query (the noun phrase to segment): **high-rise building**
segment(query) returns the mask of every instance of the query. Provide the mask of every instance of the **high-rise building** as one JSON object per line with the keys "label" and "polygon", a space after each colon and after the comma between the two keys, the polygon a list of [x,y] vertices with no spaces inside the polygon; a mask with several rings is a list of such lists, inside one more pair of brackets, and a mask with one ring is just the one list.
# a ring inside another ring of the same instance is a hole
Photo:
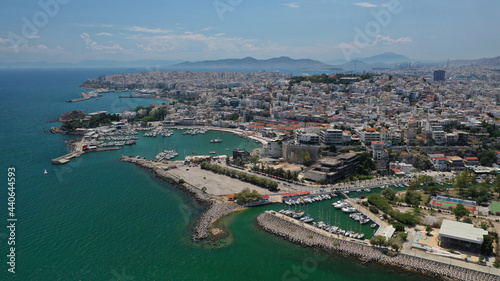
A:
{"label": "high-rise building", "polygon": [[434,81],[445,81],[445,70],[437,70],[435,71],[434,72]]}

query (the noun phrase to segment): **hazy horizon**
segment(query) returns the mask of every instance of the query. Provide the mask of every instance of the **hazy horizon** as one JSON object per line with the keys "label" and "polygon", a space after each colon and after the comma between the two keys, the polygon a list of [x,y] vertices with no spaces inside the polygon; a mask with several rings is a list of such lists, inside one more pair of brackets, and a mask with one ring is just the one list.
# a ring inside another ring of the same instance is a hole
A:
{"label": "hazy horizon", "polygon": [[28,62],[73,63],[88,60],[107,60],[120,61],[157,60],[195,61],[251,57],[262,59],[286,56],[296,59],[308,58],[325,62],[367,57],[387,52],[393,52],[417,60],[432,60],[436,61],[488,58],[499,56],[500,30],[491,27],[500,26],[500,18],[496,15],[500,7],[500,2],[491,0],[480,2],[443,0],[437,1],[372,0],[367,2],[344,0],[247,1],[239,0],[189,1],[160,3],[150,0],[139,2],[127,0],[101,2],[90,0],[83,3],[67,0],[41,0],[40,2],[22,1],[3,3],[4,15],[0,20],[0,63]]}

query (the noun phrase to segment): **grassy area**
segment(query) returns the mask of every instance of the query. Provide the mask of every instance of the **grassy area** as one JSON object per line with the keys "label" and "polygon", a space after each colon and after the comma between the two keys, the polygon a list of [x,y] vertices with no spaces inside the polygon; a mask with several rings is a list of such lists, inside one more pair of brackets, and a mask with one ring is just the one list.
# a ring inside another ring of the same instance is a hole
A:
{"label": "grassy area", "polygon": [[500,202],[496,201],[492,201],[491,204],[490,208],[491,212],[491,213],[496,214],[498,212],[500,212]]}

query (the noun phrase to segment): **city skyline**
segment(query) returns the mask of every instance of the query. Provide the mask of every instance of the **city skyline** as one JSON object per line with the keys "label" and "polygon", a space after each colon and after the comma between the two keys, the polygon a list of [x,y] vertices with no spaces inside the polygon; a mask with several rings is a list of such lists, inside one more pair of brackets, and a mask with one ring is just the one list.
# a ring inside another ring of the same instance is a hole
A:
{"label": "city skyline", "polygon": [[345,0],[285,1],[268,2],[264,1],[225,0],[160,3],[150,0],[140,3],[132,1],[108,1],[104,3],[91,0],[82,3],[66,0],[44,0],[37,2],[22,1],[3,4],[5,13],[0,22],[3,28],[0,32],[0,61],[5,63],[46,61],[51,62],[76,62],[84,60],[106,60],[129,61],[146,59],[163,60],[184,60],[195,61],[213,59],[253,57],[261,59],[283,56],[295,58],[309,58],[326,62],[372,56],[386,52],[394,52],[419,60],[474,59],[499,56],[500,31],[489,28],[500,24],[496,12],[500,7],[500,3],[493,1],[483,1],[483,6],[473,2],[444,0],[438,1],[349,1]]}

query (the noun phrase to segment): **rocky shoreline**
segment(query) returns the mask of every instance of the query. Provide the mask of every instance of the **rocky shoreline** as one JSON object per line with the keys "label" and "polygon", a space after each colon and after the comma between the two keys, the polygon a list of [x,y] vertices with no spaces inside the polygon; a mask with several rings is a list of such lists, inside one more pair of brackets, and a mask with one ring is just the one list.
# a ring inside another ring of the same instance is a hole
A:
{"label": "rocky shoreline", "polygon": [[309,247],[321,248],[325,250],[348,255],[364,260],[366,262],[379,262],[385,264],[402,267],[411,270],[415,270],[433,276],[437,276],[443,278],[450,278],[454,280],[473,281],[487,281],[500,280],[500,277],[485,273],[452,265],[441,263],[407,255],[400,253],[394,257],[390,257],[384,253],[383,249],[331,237],[323,235],[277,216],[269,212],[260,215],[257,219],[258,225],[268,232],[286,239],[294,243]]}
{"label": "rocky shoreline", "polygon": [[242,208],[239,204],[224,202],[209,194],[202,191],[198,188],[186,182],[181,184],[179,181],[180,179],[146,160],[133,158],[125,156],[121,156],[121,161],[133,163],[141,167],[149,170],[158,178],[173,185],[193,198],[195,201],[204,206],[205,210],[197,222],[193,230],[192,240],[196,242],[200,242],[210,237],[210,230],[214,222],[220,218],[234,211]]}

